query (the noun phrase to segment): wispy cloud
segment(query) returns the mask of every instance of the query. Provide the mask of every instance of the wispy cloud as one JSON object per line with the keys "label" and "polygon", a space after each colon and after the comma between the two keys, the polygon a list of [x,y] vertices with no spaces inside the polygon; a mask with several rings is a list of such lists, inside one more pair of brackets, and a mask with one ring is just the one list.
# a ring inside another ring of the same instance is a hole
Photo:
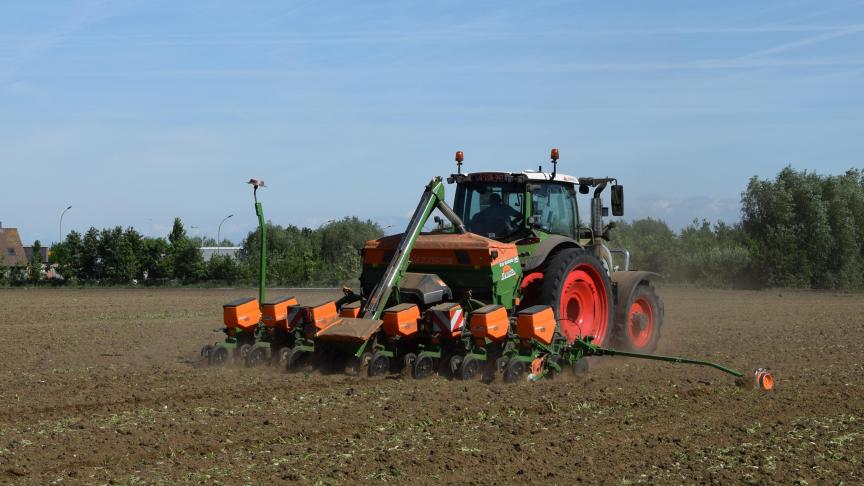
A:
{"label": "wispy cloud", "polygon": [[741,57],[738,59],[752,59],[761,58],[782,53],[820,43],[839,38],[859,33],[864,31],[864,25],[857,25],[840,28],[814,36],[808,37],[791,42],[785,43],[769,48],[756,51]]}
{"label": "wispy cloud", "polygon": [[[565,29],[508,31],[480,29],[464,29],[393,31],[365,31],[300,34],[270,33],[216,33],[151,35],[147,34],[119,35],[46,35],[33,36],[9,35],[0,37],[8,41],[43,43],[46,37],[50,37],[52,47],[63,48],[157,47],[182,47],[236,45],[290,45],[425,42],[452,42],[532,39],[587,39],[599,37],[704,35],[717,34],[721,35],[822,32],[821,37],[831,38],[864,30],[864,24],[840,26],[814,25],[764,25],[748,27],[729,26],[680,27],[633,29],[585,29],[575,26]],[[62,36],[63,44],[54,42]]]}
{"label": "wispy cloud", "polygon": [[6,84],[13,80],[18,72],[29,62],[37,57],[46,53],[56,46],[63,37],[74,33],[91,24],[111,16],[110,6],[113,0],[88,0],[60,23],[52,29],[30,36],[5,36],[6,44],[6,53],[1,59],[5,69],[0,70],[0,83]]}
{"label": "wispy cloud", "polygon": [[419,64],[411,63],[388,65],[305,67],[294,69],[182,69],[135,71],[96,71],[33,73],[28,76],[39,79],[94,78],[119,79],[176,79],[192,81],[198,80],[287,79],[315,75],[349,73],[353,75],[374,74],[397,74],[404,78],[417,75],[434,76],[448,76],[453,72],[464,74],[492,74],[507,73],[514,74],[630,71],[635,72],[654,71],[716,70],[750,69],[759,68],[844,67],[864,65],[864,56],[858,57],[826,57],[783,59],[711,59],[659,62],[611,62],[607,63],[585,62],[553,62],[519,63],[509,65],[495,64],[444,65],[428,63]]}

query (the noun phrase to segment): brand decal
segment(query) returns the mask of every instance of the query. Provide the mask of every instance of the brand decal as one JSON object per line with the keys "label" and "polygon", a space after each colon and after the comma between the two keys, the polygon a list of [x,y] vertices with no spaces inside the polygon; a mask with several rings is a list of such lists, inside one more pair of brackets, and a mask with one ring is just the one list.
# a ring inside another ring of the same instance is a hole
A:
{"label": "brand decal", "polygon": [[515,276],[516,275],[516,271],[509,265],[505,265],[502,269],[501,279],[502,281]]}

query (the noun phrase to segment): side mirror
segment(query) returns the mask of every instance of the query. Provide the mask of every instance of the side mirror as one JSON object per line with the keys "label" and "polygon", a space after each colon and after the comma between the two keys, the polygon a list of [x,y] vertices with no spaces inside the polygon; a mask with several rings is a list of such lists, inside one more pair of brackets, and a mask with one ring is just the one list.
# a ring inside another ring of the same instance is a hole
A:
{"label": "side mirror", "polygon": [[624,196],[623,185],[611,185],[611,196],[612,214],[615,216],[624,216]]}

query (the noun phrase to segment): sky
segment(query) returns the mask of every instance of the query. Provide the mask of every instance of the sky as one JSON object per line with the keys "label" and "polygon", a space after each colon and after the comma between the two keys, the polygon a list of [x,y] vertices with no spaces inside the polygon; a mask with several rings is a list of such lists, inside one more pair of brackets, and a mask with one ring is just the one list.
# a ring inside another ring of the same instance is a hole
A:
{"label": "sky", "polygon": [[268,187],[259,192],[268,219],[277,224],[315,227],[351,214],[401,231],[430,177],[454,173],[453,152],[465,151],[465,171],[548,169],[549,149],[560,148],[559,171],[576,176],[615,176],[625,186],[627,218],[660,218],[677,230],[694,219],[738,221],[740,195],[751,177],[770,178],[786,165],[830,175],[864,167],[864,6],[863,1],[431,1],[331,1],[3,0],[0,4],[0,223],[20,229],[24,243],[57,241],[61,211],[70,205],[61,232],[128,225],[149,236],[166,236],[175,215],[182,218],[192,236],[215,237],[221,220],[230,213],[221,234],[238,242],[257,224],[247,179],[262,178]]}

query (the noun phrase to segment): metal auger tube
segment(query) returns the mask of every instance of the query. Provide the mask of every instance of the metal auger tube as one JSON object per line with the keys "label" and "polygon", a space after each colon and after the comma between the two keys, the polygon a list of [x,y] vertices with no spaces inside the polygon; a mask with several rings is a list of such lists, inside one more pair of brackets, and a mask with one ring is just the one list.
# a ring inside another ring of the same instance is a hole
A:
{"label": "metal auger tube", "polygon": [[433,210],[444,200],[444,189],[440,177],[436,177],[427,185],[423,195],[409,222],[402,239],[383,276],[371,293],[362,310],[361,317],[368,319],[380,319],[386,305],[393,290],[397,288],[408,267],[410,254],[416,240]]}

